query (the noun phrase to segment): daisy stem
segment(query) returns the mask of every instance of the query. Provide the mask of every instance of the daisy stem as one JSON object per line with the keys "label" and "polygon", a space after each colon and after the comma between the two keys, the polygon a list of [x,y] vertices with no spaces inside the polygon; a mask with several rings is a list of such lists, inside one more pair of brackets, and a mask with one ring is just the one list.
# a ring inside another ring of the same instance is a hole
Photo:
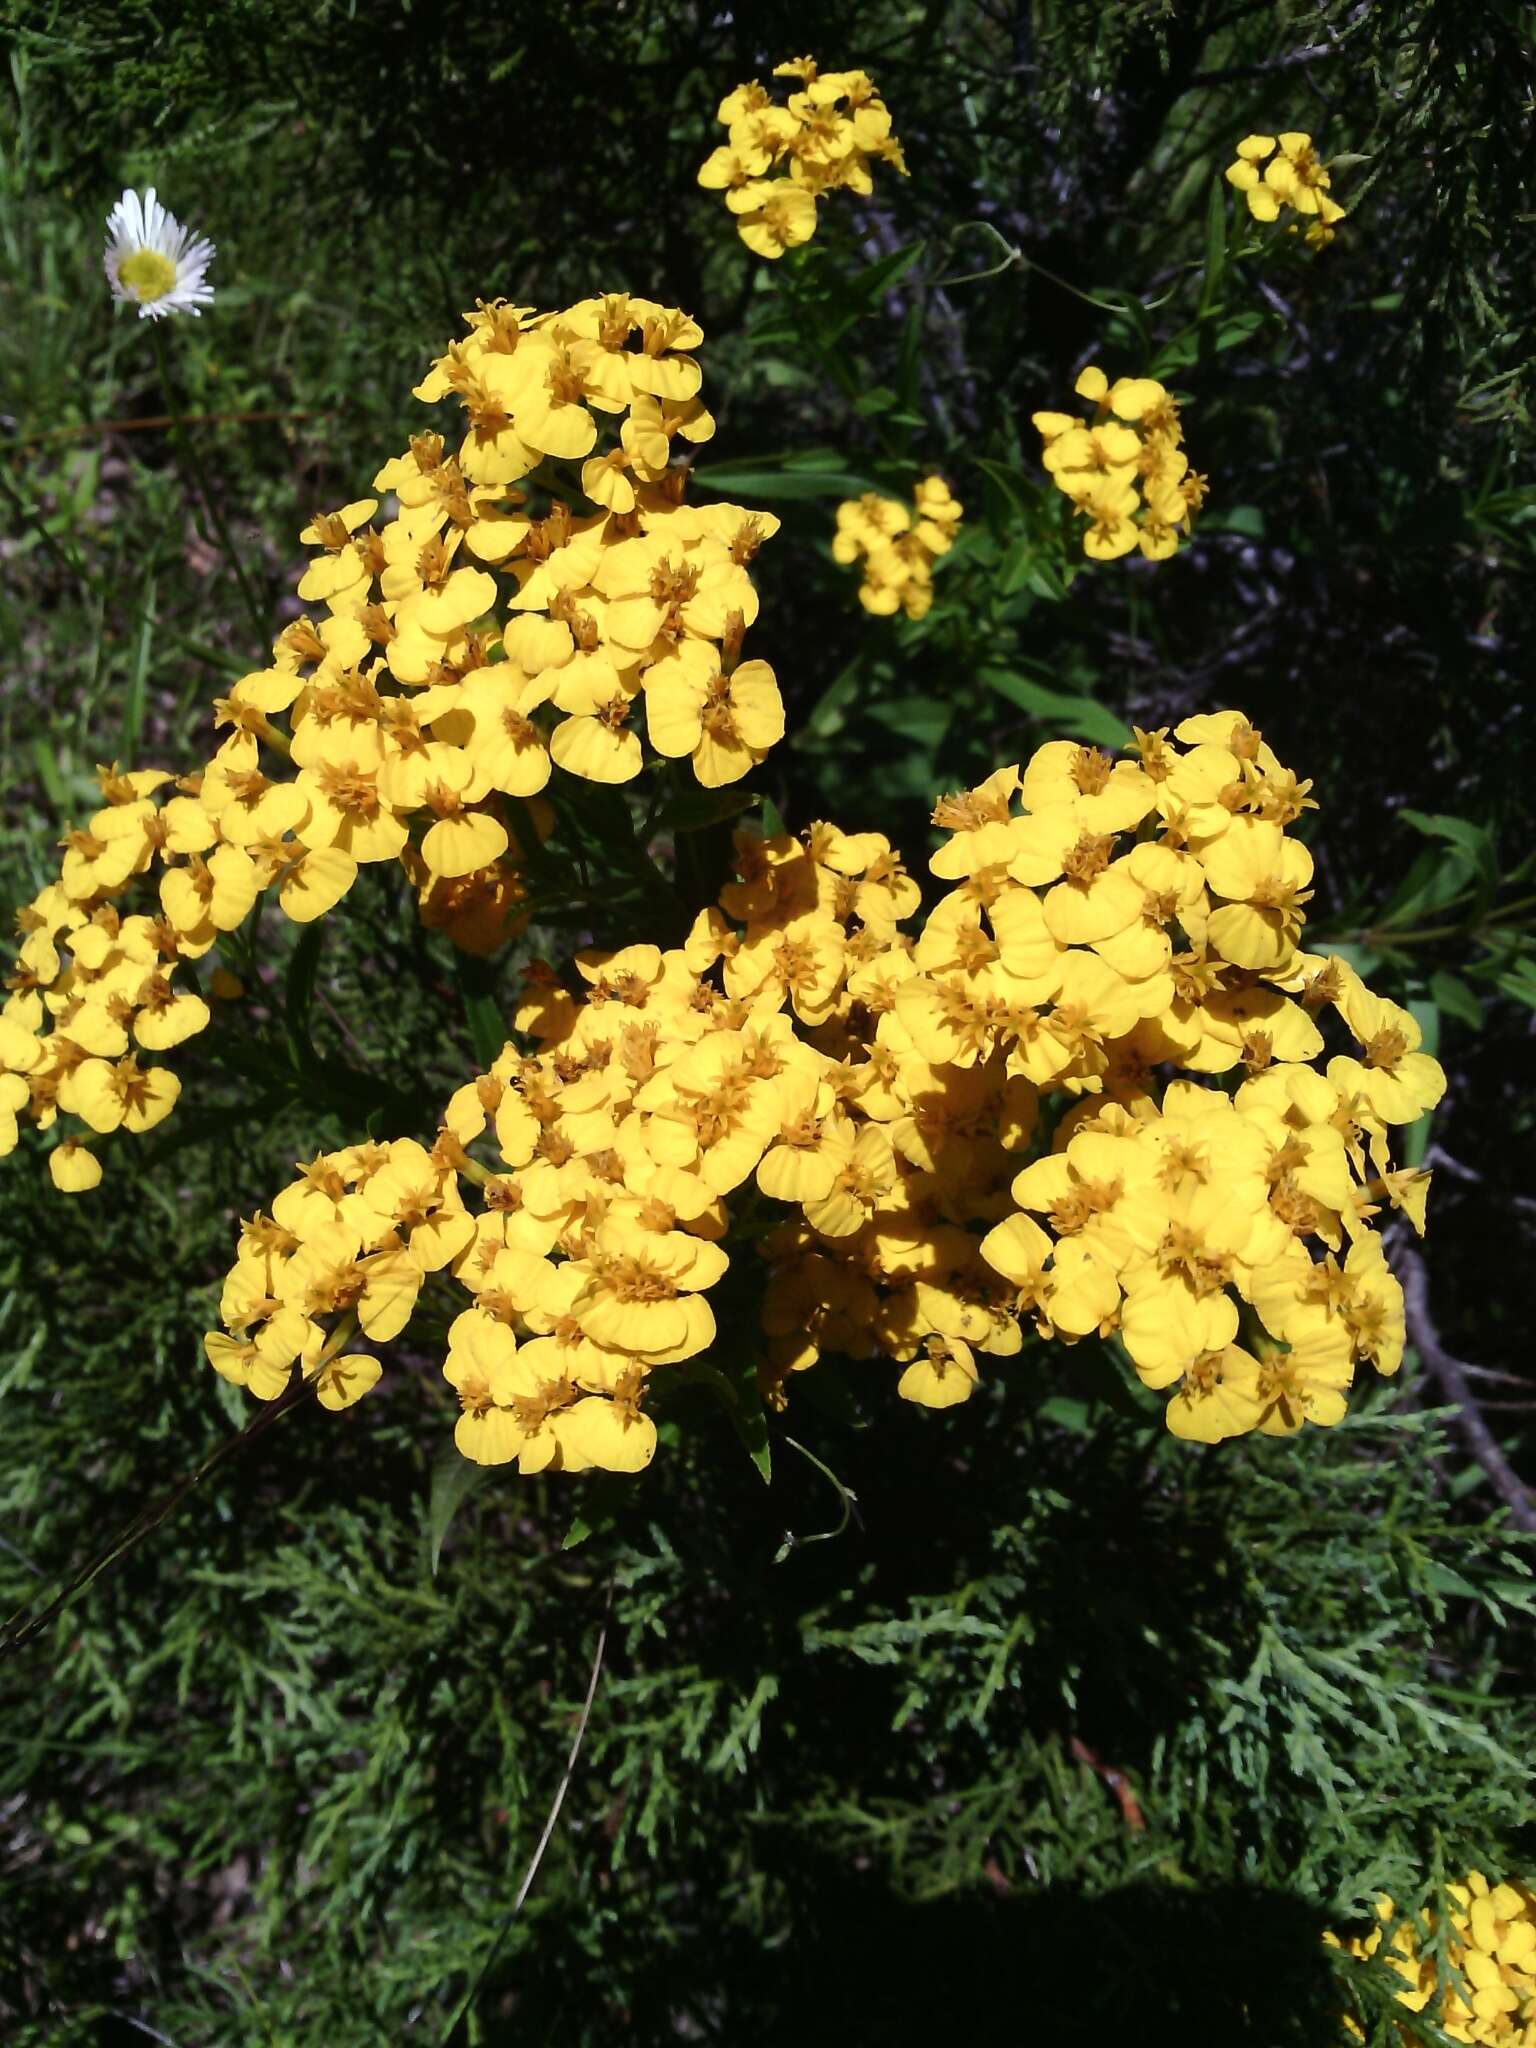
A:
{"label": "daisy stem", "polygon": [[213,535],[228,560],[250,618],[258,645],[265,641],[269,623],[249,578],[237,547],[198,458],[191,438],[186,434],[173,383],[169,351],[160,322],[151,322],[153,343],[172,441],[179,465],[188,488],[201,505]]}

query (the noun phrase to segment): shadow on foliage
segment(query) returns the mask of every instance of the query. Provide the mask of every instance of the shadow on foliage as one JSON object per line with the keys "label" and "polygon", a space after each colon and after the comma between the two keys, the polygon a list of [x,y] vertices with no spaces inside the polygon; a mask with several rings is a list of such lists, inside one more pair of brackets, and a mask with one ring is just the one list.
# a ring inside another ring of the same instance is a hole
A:
{"label": "shadow on foliage", "polygon": [[1335,2037],[1340,2001],[1316,1914],[1285,1893],[1236,1885],[1194,1890],[1148,1882],[1085,1898],[1064,1889],[915,1903],[831,1866],[809,1870],[802,1864],[803,1930],[779,1949],[723,1944],[714,1929],[701,1933],[693,1953],[670,1951],[625,2010],[595,2018],[569,1972],[541,1972],[537,1987],[526,1983],[526,1968],[509,1970],[505,2025],[492,2021],[484,2039],[651,2043],[703,2040],[812,2043],[858,2041],[897,2048],[967,2035],[982,2041],[1097,2045],[1119,2039],[1319,2048]]}

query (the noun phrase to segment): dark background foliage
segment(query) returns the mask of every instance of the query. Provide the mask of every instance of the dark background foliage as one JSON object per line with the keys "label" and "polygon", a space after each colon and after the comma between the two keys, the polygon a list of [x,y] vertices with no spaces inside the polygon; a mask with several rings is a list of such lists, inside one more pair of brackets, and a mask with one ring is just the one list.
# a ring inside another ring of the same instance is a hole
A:
{"label": "dark background foliage", "polygon": [[[476,295],[548,304],[621,285],[695,310],[719,429],[699,481],[780,512],[752,643],[780,672],[795,732],[762,777],[785,819],[879,826],[920,860],[931,798],[1063,731],[1097,739],[1235,703],[1316,788],[1317,926],[1426,1020],[1452,1078],[1422,1149],[1437,1168],[1426,1286],[1443,1345],[1507,1381],[1475,1380],[1512,1470],[1530,1470],[1520,1281],[1532,1222],[1529,672],[1532,568],[1529,10],[1512,3],[1271,4],[585,5],[13,5],[0,139],[0,869],[13,899],[38,886],[101,758],[187,762],[208,742],[207,699],[262,655],[227,565],[190,505],[161,421],[167,395],[136,323],[111,318],[97,266],[101,217],[124,182],[149,183],[219,245],[216,308],[175,335],[175,384],[270,621],[286,616],[303,516],[356,495],[420,417],[407,390]],[[765,1489],[715,1405],[694,1395],[651,1475],[627,1494],[497,1477],[445,1522],[447,1408],[427,1341],[351,1416],[285,1418],[0,1668],[0,2013],[18,2043],[423,2040],[470,2040],[928,2039],[939,2025],[1097,2042],[1126,2026],[1258,2044],[1328,2040],[1341,1995],[1317,1939],[1386,1888],[1415,1901],[1470,1862],[1529,1871],[1527,1565],[1443,1387],[1420,1363],[1327,1436],[1198,1452],[1168,1443],[1106,1356],[1031,1352],[962,1418],[917,1416],[859,1377],[796,1397]],[[356,1100],[300,1105],[260,1041],[277,988],[257,988],[251,1029],[208,1053],[166,1141],[122,1156],[98,1201],[61,1205],[32,1154],[0,1167],[0,1588],[9,1609],[70,1569],[233,1427],[195,1342],[234,1229],[299,1155],[355,1134]],[[872,70],[893,109],[913,175],[827,216],[811,262],[770,273],[693,181],[723,91],[801,50]],[[1063,575],[1067,544],[1028,423],[1091,360],[1175,384],[1212,504],[1178,559]],[[319,1046],[368,1074],[392,1130],[429,1120],[473,1055],[450,960],[382,887],[327,927],[314,1019]],[[1294,126],[1357,158],[1337,181],[1350,216],[1332,250],[1229,262],[1212,305],[1208,196],[1239,135]],[[969,522],[921,626],[866,619],[826,547],[841,475],[904,492],[927,466],[951,478]],[[526,1907],[503,1925],[560,1776],[606,1614],[605,1664],[565,1813]]]}

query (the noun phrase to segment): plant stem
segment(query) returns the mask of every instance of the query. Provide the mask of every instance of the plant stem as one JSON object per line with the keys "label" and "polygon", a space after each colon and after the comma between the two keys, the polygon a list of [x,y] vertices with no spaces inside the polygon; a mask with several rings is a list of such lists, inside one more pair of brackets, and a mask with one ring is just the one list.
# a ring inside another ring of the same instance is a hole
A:
{"label": "plant stem", "polygon": [[152,322],[152,339],[173,445],[182,474],[195,498],[199,500],[216,540],[230,565],[252,624],[258,646],[267,638],[268,620],[246,572],[245,565],[185,429],[176,400],[167,344],[159,322]]}

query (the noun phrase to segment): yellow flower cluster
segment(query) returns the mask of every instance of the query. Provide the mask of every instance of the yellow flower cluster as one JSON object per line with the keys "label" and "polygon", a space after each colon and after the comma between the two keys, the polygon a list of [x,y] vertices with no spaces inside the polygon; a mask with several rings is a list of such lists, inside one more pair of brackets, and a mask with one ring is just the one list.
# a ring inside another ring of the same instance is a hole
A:
{"label": "yellow flower cluster", "polygon": [[[779,521],[730,504],[687,506],[672,443],[708,440],[715,424],[699,398],[698,326],[684,313],[619,293],[540,317],[502,302],[482,304],[416,391],[426,401],[456,397],[466,418],[456,451],[436,431],[420,434],[374,478],[397,508],[379,525],[374,497],[314,517],[300,537],[315,552],[297,587],[308,613],[277,636],[271,666],[240,679],[214,709],[231,731],[202,771],[176,781],[158,771],[99,770],[103,806],[66,838],[60,876],[20,912],[21,953],[0,1018],[0,1155],[16,1144],[19,1113],[46,1129],[62,1111],[95,1133],[148,1130],[171,1110],[180,1087],[173,1072],[140,1063],[206,1028],[210,1014],[190,969],[271,890],[288,918],[307,923],[333,908],[367,864],[403,864],[417,891],[422,918],[468,950],[488,953],[522,928],[516,804],[534,798],[523,829],[549,830],[539,793],[555,768],[596,783],[626,783],[643,769],[642,727],[656,755],[686,760],[711,789],[746,775],[784,733],[783,705],[769,664],[739,657],[759,602],[747,566]],[[100,1164],[73,1139],[49,1154],[55,1182],[74,1191],[99,1181]]]}
{"label": "yellow flower cluster", "polygon": [[738,86],[719,103],[718,120],[728,129],[728,141],[711,152],[697,174],[700,186],[723,191],[742,240],[756,254],[772,260],[810,240],[816,229],[817,199],[837,188],[867,196],[873,189],[871,164],[884,161],[906,176],[901,146],[891,131],[891,116],[872,80],[862,70],[822,73],[810,56],[776,65],[773,76],[799,81],[782,107],[757,80]]}
{"label": "yellow flower cluster", "polygon": [[[1403,1353],[1402,1298],[1369,1220],[1389,1201],[1422,1226],[1428,1175],[1391,1170],[1388,1134],[1438,1101],[1445,1082],[1408,1013],[1371,994],[1345,963],[1300,949],[1312,862],[1288,831],[1311,799],[1238,712],[1222,712],[1137,736],[1133,760],[1058,741],[935,809],[946,838],[930,865],[948,890],[910,936],[920,891],[884,837],[813,824],[801,839],[737,834],[738,874],[678,948],[577,954],[580,995],[543,969],[513,1019],[538,1052],[512,1048],[450,1101],[434,1146],[363,1146],[316,1161],[246,1233],[210,1355],[257,1391],[346,1340],[323,1319],[353,1313],[368,1336],[393,1334],[424,1279],[436,1274],[471,1297],[452,1325],[446,1371],[463,1408],[456,1440],[469,1457],[531,1468],[640,1467],[655,1444],[646,1402],[652,1374],[706,1350],[716,1327],[705,1294],[727,1276],[759,1310],[764,1396],[782,1406],[788,1377],[829,1353],[896,1363],[900,1396],[928,1407],[963,1402],[978,1384],[977,1354],[1017,1354],[1024,1324],[1064,1341],[1115,1333],[1146,1386],[1169,1392],[1168,1426],[1199,1441],[1338,1421],[1357,1362],[1393,1373]],[[763,1197],[795,1212],[766,1233],[756,1218]],[[1321,1066],[1330,1014],[1343,1048]],[[479,1187],[482,1207],[466,1213],[462,1182]]]}
{"label": "yellow flower cluster", "polygon": [[886,617],[901,609],[910,619],[922,618],[931,607],[933,563],[951,548],[964,511],[941,476],[932,474],[915,485],[912,508],[873,492],[838,505],[832,551],[836,563],[865,562],[859,598],[866,611]]}
{"label": "yellow flower cluster", "polygon": [[1192,471],[1182,447],[1183,434],[1178,405],[1159,381],[1147,377],[1119,379],[1111,385],[1102,369],[1090,366],[1077,377],[1075,392],[1094,406],[1093,418],[1047,411],[1033,413],[1032,422],[1044,439],[1043,465],[1087,523],[1083,551],[1094,560],[1112,560],[1139,548],[1148,559],[1161,560],[1173,555],[1207,494],[1208,478]]}
{"label": "yellow flower cluster", "polygon": [[1460,1883],[1446,1887],[1450,1906],[1446,1959],[1451,1973],[1442,1990],[1433,1955],[1422,1954],[1414,1923],[1398,1915],[1394,1901],[1384,1896],[1378,1904],[1378,1924],[1363,1935],[1324,1938],[1329,1944],[1361,1959],[1379,1956],[1405,1983],[1396,2001],[1414,2013],[1423,2012],[1441,1988],[1438,2027],[1451,2039],[1485,2048],[1536,2048],[1536,1898],[1524,1885],[1490,1884],[1483,1874],[1474,1870]]}
{"label": "yellow flower cluster", "polygon": [[1306,221],[1305,238],[1313,247],[1326,247],[1334,238],[1334,224],[1345,216],[1345,210],[1330,197],[1331,174],[1316,157],[1309,134],[1293,131],[1277,136],[1249,135],[1238,144],[1236,160],[1225,171],[1226,180],[1244,194],[1252,218],[1265,223],[1275,222],[1283,209],[1292,209]]}

